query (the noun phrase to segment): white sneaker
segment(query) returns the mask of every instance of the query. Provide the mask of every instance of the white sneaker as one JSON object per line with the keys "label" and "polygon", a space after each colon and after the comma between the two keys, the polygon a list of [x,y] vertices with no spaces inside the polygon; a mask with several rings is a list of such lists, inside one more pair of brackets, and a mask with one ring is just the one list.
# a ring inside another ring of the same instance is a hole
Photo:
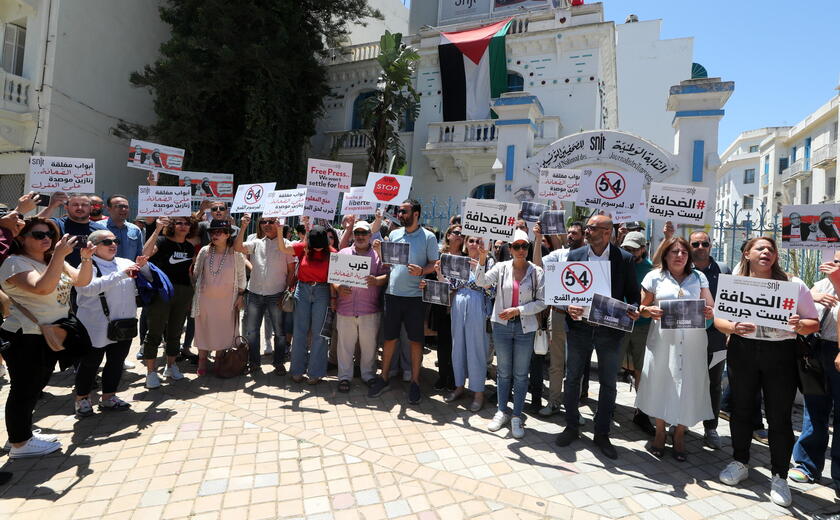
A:
{"label": "white sneaker", "polygon": [[525,431],[523,427],[523,420],[519,417],[513,417],[510,421],[511,428],[511,432],[512,436],[516,439],[522,439],[525,435]]}
{"label": "white sneaker", "polygon": [[791,493],[788,484],[786,480],[776,475],[773,475],[771,483],[771,488],[770,497],[772,502],[780,506],[787,507],[791,505],[792,501]]}
{"label": "white sneaker", "polygon": [[75,402],[74,409],[75,407],[75,414],[79,417],[86,417],[90,416],[94,414],[91,403],[88,397]]}
{"label": "white sneaker", "polygon": [[719,475],[719,480],[723,483],[732,486],[736,485],[748,477],[748,467],[745,465],[737,461],[732,461]]}
{"label": "white sneaker", "polygon": [[135,368],[135,364],[125,359],[123,365],[124,369],[131,369]]}
{"label": "white sneaker", "polygon": [[171,365],[167,365],[163,373],[163,378],[170,378],[174,380],[180,380],[184,378],[183,374],[180,371],[176,363]]}
{"label": "white sneaker", "polygon": [[147,373],[147,377],[145,385],[146,389],[155,389],[161,386],[160,378],[156,372]]}
{"label": "white sneaker", "polygon": [[510,419],[509,415],[501,411],[497,411],[492,420],[489,422],[487,427],[490,432],[495,432],[501,429]]}
{"label": "white sneaker", "polygon": [[[41,434],[41,429],[36,429],[32,431],[32,437],[41,441],[50,442],[54,442],[58,441],[58,436],[54,434]],[[7,440],[3,446],[2,451],[7,452],[11,451],[11,443]]]}
{"label": "white sneaker", "polygon": [[42,456],[56,451],[61,448],[60,442],[47,442],[33,437],[23,446],[18,448],[12,447],[9,453],[9,457],[12,459],[34,457]]}

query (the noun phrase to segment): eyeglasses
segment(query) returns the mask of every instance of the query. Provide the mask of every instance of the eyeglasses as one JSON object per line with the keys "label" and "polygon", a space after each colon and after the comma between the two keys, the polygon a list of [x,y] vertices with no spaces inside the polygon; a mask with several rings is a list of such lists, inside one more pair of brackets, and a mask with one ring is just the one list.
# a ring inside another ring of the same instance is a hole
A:
{"label": "eyeglasses", "polygon": [[706,241],[695,241],[690,244],[693,248],[697,248],[701,247],[706,248],[710,247],[710,242]]}
{"label": "eyeglasses", "polygon": [[527,250],[528,248],[528,244],[527,244],[515,243],[517,244],[512,244],[510,245],[510,249],[515,251],[522,250]]}
{"label": "eyeglasses", "polygon": [[45,238],[50,238],[50,239],[54,238],[54,233],[51,229],[50,231],[31,231],[25,235],[32,237],[37,240],[42,240]]}
{"label": "eyeglasses", "polygon": [[594,230],[611,230],[611,228],[604,227],[600,226],[590,225],[585,225],[585,230],[593,231]]}
{"label": "eyeglasses", "polygon": [[276,221],[272,220],[260,220],[258,224],[263,225],[276,224]]}
{"label": "eyeglasses", "polygon": [[213,212],[222,212],[226,210],[226,207],[224,206],[214,206],[209,209]]}
{"label": "eyeglasses", "polygon": [[396,211],[396,214],[400,215],[402,214],[406,214],[410,213],[410,210],[402,209],[400,209]]}
{"label": "eyeglasses", "polygon": [[190,226],[190,223],[185,221],[176,221],[175,223],[174,221],[174,226]]}
{"label": "eyeglasses", "polygon": [[129,209],[130,206],[127,204],[116,204],[110,207],[117,209]]}
{"label": "eyeglasses", "polygon": [[120,244],[120,240],[115,238],[116,239],[104,239],[96,243],[98,244],[95,245],[106,245],[104,246],[118,245]]}

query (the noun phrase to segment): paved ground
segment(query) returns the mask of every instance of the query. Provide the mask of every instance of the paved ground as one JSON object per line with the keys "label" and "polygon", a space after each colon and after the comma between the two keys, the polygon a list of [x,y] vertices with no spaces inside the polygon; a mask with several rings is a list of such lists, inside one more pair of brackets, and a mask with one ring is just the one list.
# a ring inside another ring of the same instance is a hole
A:
{"label": "paved ground", "polygon": [[[58,434],[64,446],[63,452],[38,459],[11,461],[4,457],[2,470],[14,471],[14,481],[0,489],[0,518],[28,519],[139,518],[243,519],[248,518],[366,519],[549,518],[751,518],[808,517],[812,512],[831,508],[833,493],[826,485],[795,485],[793,508],[780,508],[769,502],[769,450],[758,443],[753,443],[754,467],[746,484],[734,489],[721,485],[715,477],[730,459],[728,423],[721,421],[725,450],[718,453],[703,447],[698,429],[689,437],[689,462],[677,463],[669,454],[659,462],[644,450],[644,435],[629,424],[634,394],[622,383],[614,428],[620,458],[613,462],[591,451],[592,408],[585,407],[584,439],[565,449],[555,449],[552,437],[562,429],[562,419],[528,418],[526,438],[515,441],[506,428],[494,434],[486,431],[492,408],[473,415],[466,410],[467,400],[449,406],[434,392],[418,406],[407,406],[402,384],[380,398],[368,399],[365,388],[356,382],[350,394],[337,394],[334,376],[314,387],[271,375],[223,380],[210,376],[198,379],[192,367],[182,366],[188,378],[151,391],[143,389],[139,368],[127,373],[120,396],[132,402],[132,410],[76,420],[72,414],[71,373],[56,374],[36,412],[37,427]],[[426,384],[435,379],[430,369],[423,374]],[[0,387],[0,400],[5,402],[8,386]],[[426,356],[426,365],[432,368],[435,354]],[[589,395],[597,396],[598,383],[593,383]]]}

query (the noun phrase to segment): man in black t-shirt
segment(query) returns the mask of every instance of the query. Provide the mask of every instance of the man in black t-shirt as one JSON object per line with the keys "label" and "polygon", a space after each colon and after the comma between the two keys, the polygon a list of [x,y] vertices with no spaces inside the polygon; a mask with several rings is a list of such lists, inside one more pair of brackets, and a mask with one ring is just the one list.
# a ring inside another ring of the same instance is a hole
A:
{"label": "man in black t-shirt", "polygon": [[90,196],[83,194],[73,194],[69,195],[60,192],[52,194],[50,204],[38,216],[44,218],[49,218],[59,206],[66,205],[67,216],[53,218],[59,227],[61,234],[67,234],[80,237],[76,248],[66,257],[66,261],[74,267],[78,267],[81,261],[80,252],[80,247],[87,244],[87,236],[96,230],[106,230],[105,225],[90,220],[91,208],[91,201]]}

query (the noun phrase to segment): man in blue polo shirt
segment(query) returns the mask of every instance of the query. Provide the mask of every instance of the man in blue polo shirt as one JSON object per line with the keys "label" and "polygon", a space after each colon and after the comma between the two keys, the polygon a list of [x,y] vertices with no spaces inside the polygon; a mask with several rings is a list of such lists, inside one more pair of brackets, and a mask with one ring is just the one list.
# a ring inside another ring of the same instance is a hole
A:
{"label": "man in blue polo shirt", "polygon": [[[402,203],[397,213],[402,228],[392,231],[387,238],[392,242],[409,244],[409,265],[392,265],[385,297],[384,314],[384,340],[382,363],[382,375],[374,378],[368,396],[375,397],[381,395],[389,386],[389,370],[403,324],[409,340],[411,354],[411,381],[409,389],[409,404],[418,404],[421,398],[419,383],[423,344],[425,339],[424,324],[425,310],[419,285],[423,276],[433,272],[435,263],[439,257],[438,245],[434,234],[420,226],[421,204],[415,200],[409,199]],[[379,241],[375,241],[374,246],[380,256]]]}
{"label": "man in blue polo shirt", "polygon": [[135,260],[137,256],[141,256],[144,244],[144,237],[143,233],[138,226],[127,221],[130,211],[129,201],[125,195],[115,194],[108,197],[106,202],[110,216],[103,222],[119,241],[117,252],[117,256],[131,260]]}

